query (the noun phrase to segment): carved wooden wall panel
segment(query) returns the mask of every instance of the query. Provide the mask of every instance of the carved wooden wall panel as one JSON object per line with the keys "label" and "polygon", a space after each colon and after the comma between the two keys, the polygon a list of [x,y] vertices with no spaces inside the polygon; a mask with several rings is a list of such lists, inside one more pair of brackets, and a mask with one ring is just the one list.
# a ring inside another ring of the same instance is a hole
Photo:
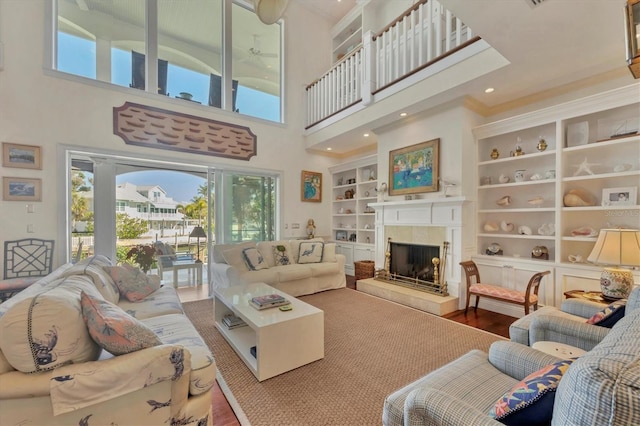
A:
{"label": "carved wooden wall panel", "polygon": [[128,144],[168,150],[188,152],[248,161],[253,156],[257,155],[257,138],[248,127],[241,126],[170,111],[134,103],[126,102],[122,107],[113,107],[114,134],[121,137]]}

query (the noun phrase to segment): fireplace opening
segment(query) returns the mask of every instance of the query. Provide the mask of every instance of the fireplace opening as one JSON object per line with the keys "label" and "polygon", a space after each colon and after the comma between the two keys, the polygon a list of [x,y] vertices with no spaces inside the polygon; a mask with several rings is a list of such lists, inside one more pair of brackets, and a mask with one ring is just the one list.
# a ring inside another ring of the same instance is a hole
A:
{"label": "fireplace opening", "polygon": [[[448,296],[446,280],[441,276],[444,265],[441,261],[440,246],[392,242],[390,238],[385,263],[385,269],[378,269],[373,278],[393,284],[408,287],[442,296]],[[448,247],[448,242],[443,243],[444,251],[443,256],[445,260]],[[434,257],[438,259],[436,265],[432,264]]]}
{"label": "fireplace opening", "polygon": [[440,246],[438,246],[390,242],[390,271],[391,275],[432,282],[434,281],[434,266],[431,259],[440,257]]}

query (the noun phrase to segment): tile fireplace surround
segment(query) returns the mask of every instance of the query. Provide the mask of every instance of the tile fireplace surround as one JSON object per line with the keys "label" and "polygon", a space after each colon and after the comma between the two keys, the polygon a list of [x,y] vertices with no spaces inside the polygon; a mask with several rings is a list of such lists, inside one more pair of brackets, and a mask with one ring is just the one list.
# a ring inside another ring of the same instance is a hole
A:
{"label": "tile fireplace surround", "polygon": [[394,242],[421,244],[442,246],[444,241],[449,241],[449,250],[446,257],[445,275],[449,296],[440,296],[386,282],[370,279],[357,281],[358,290],[419,309],[438,315],[444,315],[459,309],[459,300],[463,299],[461,291],[461,271],[459,264],[463,256],[470,257],[470,253],[463,253],[463,247],[469,247],[468,243],[463,241],[463,223],[471,224],[463,216],[464,197],[440,198],[385,202],[369,204],[375,209],[376,232],[375,259],[375,269],[384,268],[388,237]]}

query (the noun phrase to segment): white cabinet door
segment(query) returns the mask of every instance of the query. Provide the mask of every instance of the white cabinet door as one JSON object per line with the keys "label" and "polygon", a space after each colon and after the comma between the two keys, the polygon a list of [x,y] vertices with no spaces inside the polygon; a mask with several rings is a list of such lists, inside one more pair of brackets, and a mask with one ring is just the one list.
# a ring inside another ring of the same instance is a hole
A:
{"label": "white cabinet door", "polygon": [[345,255],[345,273],[348,275],[354,275],[354,264],[353,266],[354,258],[354,254],[353,245],[349,244],[342,244],[338,243],[336,246],[336,253]]}
{"label": "white cabinet door", "polygon": [[353,250],[353,256],[354,262],[364,260],[374,260],[374,248],[371,246],[358,245],[354,245]]}

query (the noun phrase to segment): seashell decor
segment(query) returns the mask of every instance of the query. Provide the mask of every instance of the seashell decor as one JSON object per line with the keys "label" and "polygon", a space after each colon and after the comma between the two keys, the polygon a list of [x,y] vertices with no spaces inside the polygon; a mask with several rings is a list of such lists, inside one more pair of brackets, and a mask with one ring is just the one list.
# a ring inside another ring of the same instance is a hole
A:
{"label": "seashell decor", "polygon": [[563,199],[565,207],[594,206],[596,205],[596,198],[592,194],[585,190],[581,189],[572,189],[567,192]]}
{"label": "seashell decor", "polygon": [[540,196],[533,198],[528,200],[528,203],[533,206],[539,206],[543,204],[544,202],[544,198]]}
{"label": "seashell decor", "polygon": [[571,232],[571,236],[578,237],[593,237],[598,235],[598,231],[597,231],[593,228],[588,226],[584,226],[572,230]]}
{"label": "seashell decor", "polygon": [[494,232],[498,231],[499,228],[497,223],[489,221],[490,222],[486,222],[484,226],[484,230],[487,232]]}
{"label": "seashell decor", "polygon": [[510,181],[510,177],[505,175],[506,174],[501,174],[498,179],[500,183],[508,183]]}
{"label": "seashell decor", "polygon": [[525,225],[522,225],[518,227],[518,234],[523,235],[532,235],[532,231],[531,228]]}
{"label": "seashell decor", "polygon": [[496,204],[500,206],[507,206],[511,204],[511,197],[507,195],[508,196],[505,196],[496,201]]}
{"label": "seashell decor", "polygon": [[512,223],[507,223],[505,220],[501,221],[500,226],[501,229],[506,232],[512,232],[514,229],[514,224]]}
{"label": "seashell decor", "polygon": [[541,225],[538,229],[538,234],[540,235],[547,236],[551,236],[555,234],[555,225],[552,223],[548,223]]}

